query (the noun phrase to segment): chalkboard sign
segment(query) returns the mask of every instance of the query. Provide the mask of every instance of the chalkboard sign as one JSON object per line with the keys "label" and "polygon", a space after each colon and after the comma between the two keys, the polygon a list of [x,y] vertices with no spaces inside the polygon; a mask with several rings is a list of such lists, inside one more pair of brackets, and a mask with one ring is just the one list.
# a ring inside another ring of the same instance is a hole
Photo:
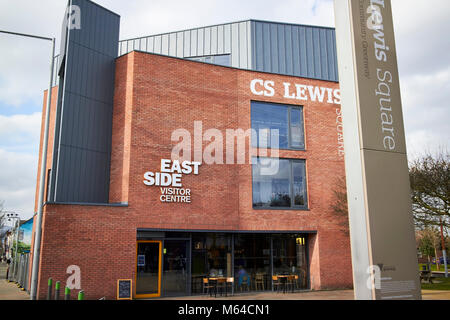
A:
{"label": "chalkboard sign", "polygon": [[132,280],[124,279],[122,279],[117,281],[117,300],[132,300]]}

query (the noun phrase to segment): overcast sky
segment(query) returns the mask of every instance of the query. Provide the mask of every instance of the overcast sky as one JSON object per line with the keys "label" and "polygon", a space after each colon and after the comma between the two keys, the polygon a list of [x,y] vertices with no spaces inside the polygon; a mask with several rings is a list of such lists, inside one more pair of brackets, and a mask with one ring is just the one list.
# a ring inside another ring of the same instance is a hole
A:
{"label": "overcast sky", "polygon": [[[406,132],[409,159],[413,159],[425,151],[433,152],[441,147],[448,150],[450,138],[450,25],[447,20],[450,15],[450,2],[446,0],[413,1],[401,0],[392,0]],[[5,200],[5,209],[14,210],[24,219],[33,215],[43,92],[48,87],[50,44],[39,40],[25,39],[0,34],[0,200]],[[334,27],[333,0],[229,0],[225,1],[201,0],[184,1],[180,0],[96,0],[97,3],[121,15],[121,27],[120,40],[189,28],[249,19],[256,19]],[[67,0],[0,0],[0,29],[46,36],[57,38],[59,49],[60,31]]]}

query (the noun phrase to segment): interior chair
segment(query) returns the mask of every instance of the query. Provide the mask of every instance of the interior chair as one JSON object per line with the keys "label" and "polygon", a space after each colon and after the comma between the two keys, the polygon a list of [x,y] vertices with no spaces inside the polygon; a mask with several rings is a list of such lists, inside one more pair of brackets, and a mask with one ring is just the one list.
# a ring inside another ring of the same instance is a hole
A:
{"label": "interior chair", "polygon": [[255,277],[255,288],[256,292],[260,287],[262,290],[263,291],[265,291],[264,274],[258,273]]}
{"label": "interior chair", "polygon": [[287,279],[287,290],[289,290],[294,291],[295,283],[295,275],[289,275]]}
{"label": "interior chair", "polygon": [[209,283],[209,279],[207,278],[203,278],[203,294],[207,294],[210,293],[210,289],[212,289],[215,287]]}
{"label": "interior chair", "polygon": [[220,293],[222,296],[224,292],[227,288],[227,278],[219,278],[217,281],[217,285],[218,291],[220,288]]}
{"label": "interior chair", "polygon": [[235,294],[234,293],[234,277],[228,277],[226,280],[226,292],[228,292],[228,288],[230,288],[231,295]]}
{"label": "interior chair", "polygon": [[273,290],[278,292],[281,284],[280,279],[276,276],[272,276]]}
{"label": "interior chair", "polygon": [[306,289],[307,287],[307,275],[306,271],[301,269],[299,273],[299,285],[301,289]]}
{"label": "interior chair", "polygon": [[298,289],[296,290],[300,289],[300,282],[299,282],[300,280],[299,275],[295,275],[294,278],[294,283],[295,289]]}
{"label": "interior chair", "polygon": [[243,275],[242,278],[242,282],[240,284],[240,291],[242,292],[245,286],[245,290],[248,291],[250,290],[249,285],[249,276],[247,275]]}

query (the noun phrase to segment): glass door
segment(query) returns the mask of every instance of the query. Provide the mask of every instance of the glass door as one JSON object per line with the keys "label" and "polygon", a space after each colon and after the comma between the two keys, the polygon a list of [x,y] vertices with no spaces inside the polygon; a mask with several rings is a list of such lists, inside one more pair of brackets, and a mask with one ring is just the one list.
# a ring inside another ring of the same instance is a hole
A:
{"label": "glass door", "polygon": [[160,297],[161,293],[161,269],[162,241],[137,241],[137,264],[135,292],[136,298],[141,298]]}
{"label": "glass door", "polygon": [[163,290],[164,296],[185,296],[190,294],[188,279],[190,279],[190,260],[188,256],[190,251],[189,248],[189,241],[183,240],[170,240],[166,239],[164,242],[163,275]]}

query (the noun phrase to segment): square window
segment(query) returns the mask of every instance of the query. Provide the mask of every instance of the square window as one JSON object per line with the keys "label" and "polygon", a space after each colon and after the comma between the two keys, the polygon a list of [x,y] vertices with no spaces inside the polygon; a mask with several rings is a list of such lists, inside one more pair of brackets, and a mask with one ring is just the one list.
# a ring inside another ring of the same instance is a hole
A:
{"label": "square window", "polygon": [[259,102],[251,102],[251,124],[252,128],[256,134],[256,140],[252,140],[252,147],[267,148],[304,150],[305,146],[303,112],[302,107],[287,106],[283,105]]}
{"label": "square window", "polygon": [[263,209],[284,208],[303,209],[307,209],[307,193],[305,160],[296,160],[269,158],[253,158],[252,174],[253,180],[253,207]]}

